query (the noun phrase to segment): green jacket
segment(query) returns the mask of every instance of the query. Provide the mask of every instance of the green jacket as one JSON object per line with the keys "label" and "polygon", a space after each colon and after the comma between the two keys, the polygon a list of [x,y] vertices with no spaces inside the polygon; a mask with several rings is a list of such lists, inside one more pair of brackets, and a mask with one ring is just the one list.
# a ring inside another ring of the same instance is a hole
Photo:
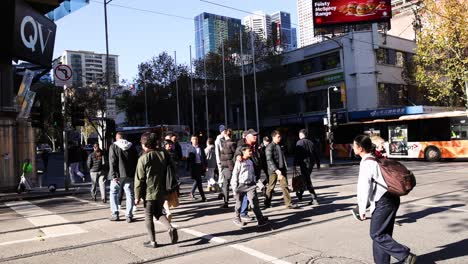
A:
{"label": "green jacket", "polygon": [[169,156],[168,152],[162,149],[154,150],[142,155],[138,160],[137,167],[134,180],[135,196],[136,199],[153,200],[158,200],[165,199],[166,193],[166,176],[167,164],[169,160]]}

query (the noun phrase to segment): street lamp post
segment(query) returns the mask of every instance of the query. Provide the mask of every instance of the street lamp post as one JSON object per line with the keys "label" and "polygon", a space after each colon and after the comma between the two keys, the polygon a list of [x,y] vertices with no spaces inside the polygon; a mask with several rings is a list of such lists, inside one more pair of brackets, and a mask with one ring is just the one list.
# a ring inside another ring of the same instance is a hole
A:
{"label": "street lamp post", "polygon": [[331,130],[332,126],[331,119],[331,113],[330,94],[330,89],[333,89],[334,92],[338,92],[340,90],[335,86],[331,86],[327,88],[327,98],[328,102],[327,107],[327,115],[328,123],[327,121],[328,129],[328,137],[327,137],[329,141],[329,148],[330,162],[330,166],[333,165],[333,158],[332,153],[333,149],[333,145],[330,135],[331,137]]}
{"label": "street lamp post", "polygon": [[343,76],[344,80],[346,97],[345,104],[344,106],[346,111],[346,121],[349,122],[348,102],[347,93],[348,86],[347,85],[346,78],[346,74],[344,56],[344,48],[343,41],[341,41],[341,43],[334,39],[324,35],[323,38],[325,38],[334,42],[338,45],[341,51],[340,54],[340,58],[343,72]]}
{"label": "street lamp post", "polygon": [[104,0],[104,11],[105,25],[105,29],[106,49],[106,83],[108,91],[108,98],[111,98],[110,77],[109,72],[109,52],[108,35],[108,31],[107,12],[107,5],[113,0]]}

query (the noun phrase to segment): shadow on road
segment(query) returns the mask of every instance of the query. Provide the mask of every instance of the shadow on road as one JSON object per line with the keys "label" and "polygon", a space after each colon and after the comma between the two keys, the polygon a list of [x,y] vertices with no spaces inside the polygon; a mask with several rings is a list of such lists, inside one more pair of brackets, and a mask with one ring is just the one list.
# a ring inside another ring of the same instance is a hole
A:
{"label": "shadow on road", "polygon": [[412,223],[417,222],[417,220],[424,218],[430,215],[447,211],[454,208],[466,206],[463,204],[453,204],[453,205],[441,207],[433,207],[425,209],[421,211],[413,212],[400,216],[397,217],[397,221],[400,223]]}
{"label": "shadow on road", "polygon": [[418,256],[417,263],[430,264],[436,263],[436,261],[440,261],[447,260],[455,258],[467,256],[468,254],[468,238],[454,243],[448,244],[437,248],[441,249],[422,255]]}

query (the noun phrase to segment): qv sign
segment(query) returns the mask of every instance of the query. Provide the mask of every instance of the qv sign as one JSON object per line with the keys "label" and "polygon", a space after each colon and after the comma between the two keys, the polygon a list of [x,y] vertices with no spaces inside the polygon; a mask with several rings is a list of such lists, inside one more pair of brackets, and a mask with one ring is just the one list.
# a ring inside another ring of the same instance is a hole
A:
{"label": "qv sign", "polygon": [[13,45],[11,49],[12,53],[12,57],[21,59],[30,62],[48,67],[51,66],[55,39],[56,29],[56,24],[42,14],[36,11],[21,0],[17,0],[15,3],[15,14],[13,28]]}
{"label": "qv sign", "polygon": [[[38,36],[42,55],[44,52],[52,31],[51,29],[47,29],[47,35],[45,41],[44,41],[43,26],[32,17],[31,16],[27,16],[22,19],[21,25],[21,38],[24,45],[33,52],[37,51],[36,50],[36,46],[38,41]],[[32,27],[32,32],[26,36],[25,29],[29,23]]]}

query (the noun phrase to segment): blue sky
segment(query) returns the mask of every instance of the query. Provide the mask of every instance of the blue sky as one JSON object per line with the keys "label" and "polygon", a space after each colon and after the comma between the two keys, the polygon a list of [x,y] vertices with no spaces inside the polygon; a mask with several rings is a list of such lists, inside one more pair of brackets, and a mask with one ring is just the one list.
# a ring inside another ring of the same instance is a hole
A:
{"label": "blue sky", "polygon": [[[163,51],[167,51],[172,55],[177,50],[177,63],[189,63],[189,45],[192,45],[192,56],[195,57],[194,42],[194,24],[192,20],[171,17],[119,7],[111,5],[128,6],[139,9],[143,9],[172,14],[193,19],[198,14],[206,12],[238,18],[242,18],[248,14],[238,11],[195,0],[114,0],[108,5],[109,47],[110,53],[119,55],[119,61],[120,79],[133,80],[137,73],[137,64],[147,60]],[[91,0],[89,5],[57,21],[57,31],[54,54],[54,58],[60,56],[64,50],[86,50],[105,53],[104,15],[103,0]],[[248,11],[260,10],[270,13],[277,11],[285,11],[291,13],[292,24],[297,24],[297,0],[291,0],[211,0],[217,3]]]}

